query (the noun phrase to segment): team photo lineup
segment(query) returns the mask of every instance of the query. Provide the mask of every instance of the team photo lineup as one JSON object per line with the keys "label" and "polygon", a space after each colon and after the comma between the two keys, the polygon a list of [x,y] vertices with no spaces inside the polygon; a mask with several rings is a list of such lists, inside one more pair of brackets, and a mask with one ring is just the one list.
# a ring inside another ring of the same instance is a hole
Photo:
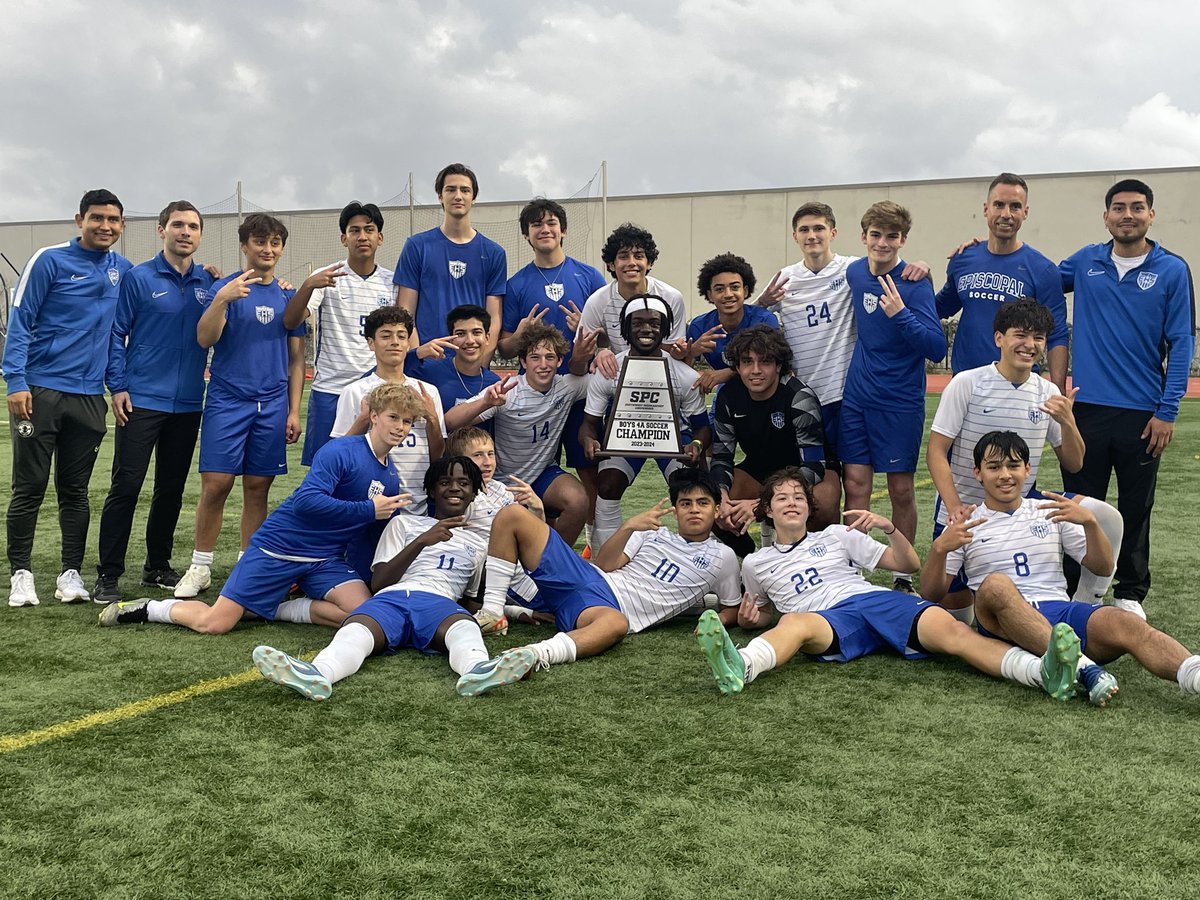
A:
{"label": "team photo lineup", "polygon": [[[695,289],[713,308],[689,320],[683,292],[651,274],[660,252],[650,231],[626,222],[604,237],[603,272],[564,253],[567,213],[561,203],[537,197],[522,208],[518,227],[534,258],[510,278],[505,250],[470,224],[479,181],[459,162],[436,174],[442,225],[408,237],[393,270],[377,259],[386,224],[376,204],[351,201],[338,216],[345,256],[292,285],[276,276],[289,231],[269,213],[247,214],[237,230],[244,268],[227,274],[204,264],[202,213],[189,201],[172,201],[159,214],[160,254],[136,264],[113,250],[125,226],[121,200],[105,188],[82,195],[74,240],[35,251],[14,290],[3,357],[12,450],[12,490],[5,521],[12,608],[55,602],[98,604],[100,627],[175,625],[205,635],[226,634],[243,620],[322,625],[333,635],[310,662],[293,647],[257,646],[251,659],[262,678],[319,701],[373,657],[408,650],[445,658],[458,696],[477,696],[610,649],[625,638],[682,616],[694,622],[696,663],[722,694],[734,694],[795,656],[842,663],[873,654],[956,657],[982,673],[1068,700],[1107,706],[1120,687],[1105,665],[1125,655],[1187,695],[1200,693],[1200,655],[1153,625],[1151,518],[1161,455],[1169,450],[1194,351],[1194,295],[1188,263],[1152,239],[1154,191],[1139,179],[1118,180],[1096,203],[1110,236],[1055,263],[1019,238],[1030,189],[1019,175],[1000,173],[980,200],[988,232],[949,251],[945,269],[901,255],[914,221],[905,206],[888,199],[854,211],[806,201],[794,211],[789,230],[803,258],[766,278],[733,249],[701,264]],[[53,472],[62,558],[58,572],[34,572],[34,535]],[[222,585],[212,575],[226,501],[240,479],[240,549]],[[112,411],[113,473],[91,548],[89,486]],[[662,472],[661,501],[626,518],[621,501],[649,460]],[[926,367],[948,357],[953,374],[926,429]],[[177,559],[189,528],[182,501],[194,464],[200,473],[190,560]],[[270,495],[299,442],[304,479],[286,499]],[[1056,454],[1063,491],[1037,487],[1045,447]],[[938,495],[933,510],[918,510],[917,479],[929,477]],[[484,639],[511,631],[530,641],[494,654]],[[148,507],[144,546],[130,546],[138,506]],[[623,431],[643,440],[644,453],[615,446]],[[634,372],[655,372],[657,389],[638,391]],[[913,547],[921,528],[933,538],[924,560]],[[307,340],[315,350],[304,418]],[[876,473],[885,476],[886,499],[871,498]],[[957,317],[951,353],[943,322]]]}

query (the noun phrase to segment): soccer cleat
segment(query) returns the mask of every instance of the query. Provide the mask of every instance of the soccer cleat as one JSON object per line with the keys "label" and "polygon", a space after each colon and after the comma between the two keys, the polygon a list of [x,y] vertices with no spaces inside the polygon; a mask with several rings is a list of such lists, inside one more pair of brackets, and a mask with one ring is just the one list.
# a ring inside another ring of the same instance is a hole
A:
{"label": "soccer cleat", "polygon": [[269,681],[289,688],[311,700],[318,701],[328,699],[332,692],[332,683],[312,664],[290,656],[282,651],[261,644],[252,651],[252,661],[262,676]]}
{"label": "soccer cleat", "polygon": [[586,544],[580,554],[581,558],[585,560],[592,560],[592,553],[590,544]]}
{"label": "soccer cleat", "polygon": [[56,584],[55,597],[63,602],[68,604],[82,602],[86,602],[91,599],[87,589],[78,570],[74,569],[67,569],[57,577]]}
{"label": "soccer cleat", "polygon": [[181,580],[181,576],[178,570],[168,567],[163,569],[144,569],[141,580],[143,586],[171,589],[175,588]]}
{"label": "soccer cleat", "polygon": [[1099,665],[1094,663],[1081,667],[1077,674],[1078,683],[1087,691],[1089,703],[1102,708],[1119,690],[1117,679],[1109,672]]}
{"label": "soccer cleat", "polygon": [[93,601],[97,604],[105,605],[121,600],[122,596],[119,586],[119,580],[117,576],[105,575],[99,575],[92,592]]}
{"label": "soccer cleat", "polygon": [[179,580],[174,589],[174,597],[178,599],[191,599],[196,597],[198,593],[207,589],[211,586],[211,574],[210,567],[192,564]]}
{"label": "soccer cleat", "polygon": [[34,578],[32,572],[26,569],[19,569],[11,576],[10,587],[10,594],[8,602],[9,607],[35,606],[39,605],[39,598],[37,597]]}
{"label": "soccer cleat", "polygon": [[498,656],[478,663],[460,677],[456,685],[458,695],[466,697],[479,695],[498,687],[512,684],[526,677],[538,663],[537,653],[531,647],[517,647],[505,651]]}
{"label": "soccer cleat", "polygon": [[508,622],[507,618],[503,613],[498,617],[483,609],[481,609],[475,613],[474,617],[479,625],[483,635],[503,635],[507,634],[508,628]]}
{"label": "soccer cleat", "polygon": [[130,601],[119,601],[108,605],[99,613],[98,624],[102,627],[146,623],[148,619],[147,605],[150,601],[147,597]]}
{"label": "soccer cleat", "polygon": [[1130,613],[1145,621],[1148,619],[1142,603],[1136,600],[1121,598],[1115,598],[1112,602],[1112,606]]}
{"label": "soccer cleat", "polygon": [[1054,626],[1047,649],[1041,660],[1041,671],[1043,688],[1053,698],[1065,702],[1075,696],[1076,673],[1081,652],[1079,638],[1069,624],[1061,622]]}
{"label": "soccer cleat", "polygon": [[898,577],[894,580],[892,590],[911,595],[916,594],[911,578]]}
{"label": "soccer cleat", "polygon": [[697,641],[707,659],[719,689],[724,694],[732,694],[742,692],[745,682],[745,663],[729,636],[717,613],[712,610],[706,610],[701,615],[695,631]]}

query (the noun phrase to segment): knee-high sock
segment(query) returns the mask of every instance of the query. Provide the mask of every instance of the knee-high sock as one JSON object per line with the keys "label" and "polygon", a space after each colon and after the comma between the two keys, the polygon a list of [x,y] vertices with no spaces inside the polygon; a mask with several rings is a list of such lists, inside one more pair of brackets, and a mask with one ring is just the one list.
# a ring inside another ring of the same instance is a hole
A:
{"label": "knee-high sock", "polygon": [[507,599],[509,586],[513,583],[518,563],[489,555],[485,561],[485,587],[483,599],[483,610],[488,613],[498,618],[503,614],[503,609]]}
{"label": "knee-high sock", "polygon": [[597,497],[595,520],[592,537],[592,551],[597,554],[604,545],[621,527],[623,523],[623,519],[620,500],[611,500]]}
{"label": "knee-high sock", "polygon": [[488,655],[479,626],[474,620],[461,619],[449,627],[444,639],[451,669],[456,673],[461,675],[478,663],[488,659]]}
{"label": "knee-high sock", "polygon": [[[1080,501],[1080,505],[1092,511],[1111,545],[1114,560],[1119,552],[1123,535],[1123,520],[1118,510],[1110,504],[1095,498],[1083,497]],[[1072,599],[1078,602],[1097,603],[1102,601],[1112,582],[1115,570],[1104,576],[1090,572],[1086,567],[1080,566],[1080,576],[1077,588]]]}
{"label": "knee-high sock", "polygon": [[359,622],[353,622],[342,627],[336,632],[332,641],[314,659],[313,664],[331,683],[335,683],[357,672],[363,663],[374,651],[374,637],[366,626]]}

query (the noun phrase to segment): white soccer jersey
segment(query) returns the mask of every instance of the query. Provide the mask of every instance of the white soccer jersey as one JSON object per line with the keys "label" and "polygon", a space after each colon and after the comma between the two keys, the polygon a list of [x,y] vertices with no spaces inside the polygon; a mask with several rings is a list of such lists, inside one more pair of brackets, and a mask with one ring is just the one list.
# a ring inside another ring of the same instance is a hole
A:
{"label": "white soccer jersey", "polygon": [[[629,343],[621,336],[620,313],[626,301],[618,292],[617,281],[613,282],[593,293],[586,301],[580,317],[580,328],[591,330],[602,327],[607,334],[612,352],[619,354],[629,349]],[[671,343],[686,338],[687,315],[682,294],[677,289],[648,275],[646,293],[661,296],[672,311],[673,321],[670,333],[664,339],[664,343]]]}
{"label": "white soccer jersey", "polygon": [[[424,420],[417,421],[404,442],[389,452],[400,479],[401,491],[412,495],[411,504],[401,509],[402,513],[423,516],[427,510],[423,481],[430,462],[430,450]],[[379,375],[372,373],[348,385],[340,394],[331,437],[343,436],[358,416],[363,398],[375,387],[386,382]],[[431,397],[438,412],[438,426],[443,437],[447,436],[441,409],[440,394],[434,385],[407,377],[403,383],[417,390],[420,385]]]}
{"label": "white soccer jersey", "polygon": [[873,570],[887,547],[864,533],[836,523],[821,531],[809,532],[799,544],[785,546],[778,544],[758,550],[745,558],[742,565],[742,579],[747,592],[758,595],[760,603],[768,600],[781,613],[818,611],[827,609],[854,595],[885,589],[866,581],[859,569]]}
{"label": "white soccer jersey", "polygon": [[[1014,431],[1029,445],[1031,470],[1024,487],[1025,493],[1033,488],[1044,446],[1048,442],[1056,448],[1062,445],[1062,426],[1041,408],[1048,398],[1061,393],[1055,384],[1034,374],[1023,384],[1015,385],[1003,377],[994,363],[959,373],[952,378],[941,396],[931,430],[953,440],[950,457],[951,471],[956,489],[963,504],[983,505],[984,491],[973,473],[973,453],[975,445],[983,435],[996,430]],[[939,498],[936,504],[936,522],[945,525],[949,513]]]}
{"label": "white soccer jersey", "polygon": [[975,591],[989,574],[997,573],[1008,575],[1027,601],[1069,600],[1062,565],[1063,552],[1080,562],[1086,554],[1086,535],[1082,526],[1071,523],[1048,521],[1046,511],[1037,508],[1047,500],[1026,498],[1014,512],[998,511],[982,506],[974,512],[974,517],[988,520],[973,530],[973,539],[969,544],[947,554],[946,573],[954,575],[964,568],[970,590]]}
{"label": "white soccer jersey", "polygon": [[[467,593],[476,593],[482,576],[488,541],[487,530],[465,527],[452,529],[450,538],[423,549],[411,563],[399,581],[385,589],[429,592],[457,601]],[[377,545],[372,568],[391,560],[411,542],[437,524],[437,519],[422,516],[396,516],[389,521]]]}
{"label": "white soccer jersey", "polygon": [[378,265],[372,274],[364,278],[351,270],[348,263],[334,263],[343,266],[347,273],[338,279],[332,287],[314,290],[307,305],[315,317],[316,355],[312,390],[336,394],[363,375],[375,365],[374,354],[367,345],[364,333],[365,318],[375,309],[392,305],[394,301],[393,271]]}
{"label": "white soccer jersey", "polygon": [[835,255],[831,262],[818,272],[812,272],[801,262],[781,269],[786,284],[784,299],[768,308],[779,317],[782,331],[793,351],[793,364],[796,376],[812,388],[823,406],[840,401],[843,395],[846,378],[857,337],[850,292],[846,277],[846,267],[858,258]]}
{"label": "white soccer jersey", "polygon": [[730,548],[711,537],[702,542],[690,542],[664,527],[653,531],[639,531],[632,534],[623,551],[630,561],[617,571],[601,573],[612,589],[622,611],[629,620],[629,633],[636,633],[672,618],[691,608],[702,604],[706,593],[715,593],[722,606],[737,606],[740,602],[740,585],[737,558]]}
{"label": "white soccer jersey", "polygon": [[503,407],[489,407],[480,415],[480,421],[494,419],[494,437],[498,470],[531,483],[551,464],[557,460],[560,440],[572,406],[587,391],[587,378],[573,375],[556,375],[551,386],[544,394],[529,385],[525,374],[521,374],[516,385],[507,393]]}
{"label": "white soccer jersey", "polygon": [[[679,426],[682,432],[689,427],[687,421],[690,417],[707,412],[704,396],[695,385],[699,377],[699,372],[660,350],[660,355],[667,359],[672,385],[680,416]],[[605,416],[616,390],[617,379],[609,379],[598,373],[594,373],[587,378],[585,412],[590,415]],[[627,351],[617,355],[618,377],[625,359],[630,355]]]}

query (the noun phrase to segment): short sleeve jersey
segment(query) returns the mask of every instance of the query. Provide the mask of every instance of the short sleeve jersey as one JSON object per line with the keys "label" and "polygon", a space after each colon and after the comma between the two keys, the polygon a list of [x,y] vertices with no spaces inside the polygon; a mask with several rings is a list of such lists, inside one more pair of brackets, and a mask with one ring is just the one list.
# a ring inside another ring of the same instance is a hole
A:
{"label": "short sleeve jersey", "polygon": [[343,266],[346,273],[332,286],[314,291],[308,305],[315,317],[316,341],[315,371],[312,383],[312,390],[336,394],[349,384],[361,377],[375,365],[374,354],[367,345],[364,330],[366,317],[375,309],[393,305],[393,270],[379,266],[365,278],[352,271],[348,264],[333,264]]}
{"label": "short sleeve jersey", "polygon": [[[487,533],[468,528],[454,528],[449,539],[423,549],[410,564],[399,582],[389,586],[383,590],[404,590],[429,592],[456,601],[478,586],[486,557]],[[389,521],[377,545],[373,563],[376,567],[391,560],[415,539],[437,524],[437,519],[421,516],[396,516]]]}
{"label": "short sleeve jersey", "polygon": [[[588,299],[581,314],[580,327],[590,330],[601,328],[605,330],[613,353],[618,354],[629,350],[629,343],[621,336],[620,315],[626,301],[619,293],[617,283],[614,281],[594,292]],[[671,286],[653,277],[648,275],[646,293],[661,296],[672,311],[673,325],[663,342],[668,344],[683,339],[686,334],[687,313],[682,294]]]}
{"label": "short sleeve jersey", "polygon": [[421,381],[432,384],[438,389],[443,413],[455,406],[468,400],[499,380],[499,376],[489,369],[485,368],[475,375],[464,375],[455,366],[452,358],[421,360],[415,360],[415,353],[410,352],[406,359],[405,368],[408,375]]}
{"label": "short sleeve jersey", "polygon": [[573,375],[556,375],[549,389],[543,393],[530,386],[523,373],[507,395],[503,407],[489,407],[479,418],[484,421],[491,420],[493,424],[498,470],[528,482],[534,481],[547,467],[557,460],[559,445],[567,418],[574,403],[583,396],[587,388],[587,378]]}
{"label": "short sleeve jersey", "polygon": [[[681,433],[689,428],[689,419],[694,416],[707,414],[704,397],[695,385],[699,375],[693,368],[673,358],[663,354],[667,360],[675,398],[679,408]],[[604,416],[615,393],[617,381],[595,373],[588,377],[585,411],[588,415]],[[629,355],[627,351],[617,355],[616,360],[618,372]]]}
{"label": "short sleeve jersey", "polygon": [[747,592],[758,595],[761,600],[769,600],[779,612],[813,612],[827,609],[855,595],[881,589],[861,577],[860,568],[873,571],[887,547],[867,535],[838,523],[819,531],[810,532],[797,544],[785,546],[778,544],[760,549],[745,558],[742,567],[742,579]]}
{"label": "short sleeve jersey", "polygon": [[[740,322],[731,330],[727,330],[724,336],[717,338],[713,350],[702,355],[712,369],[721,370],[731,368],[723,356],[729,340],[732,336],[747,328],[758,325],[765,325],[778,329],[779,322],[775,314],[768,310],[754,305],[745,305],[743,309],[744,314]],[[687,328],[687,339],[692,342],[711,329],[720,325],[719,313],[715,309],[693,318]]]}
{"label": "short sleeve jersey", "polygon": [[503,312],[502,331],[515,334],[521,320],[532,311],[535,305],[546,312],[541,321],[558,329],[567,340],[569,345],[573,345],[575,332],[567,327],[566,310],[572,302],[581,312],[591,294],[604,288],[606,283],[603,275],[595,268],[571,257],[566,257],[560,266],[547,269],[541,268],[531,261],[508,280]]}
{"label": "short sleeve jersey", "polygon": [[[284,328],[283,311],[295,292],[284,290],[276,279],[269,284],[250,284],[248,295],[229,304],[225,311],[226,326],[214,347],[210,367],[210,381],[237,397],[250,401],[268,400],[286,394],[288,385],[288,337],[305,338],[306,330],[303,324],[291,330]],[[210,304],[226,283],[241,275],[237,272],[213,284],[206,297],[206,307]]]}
{"label": "short sleeve jersey", "polygon": [[439,227],[409,237],[404,244],[393,279],[395,284],[418,291],[415,322],[420,341],[447,336],[446,316],[455,307],[465,304],[485,306],[487,296],[505,296],[507,272],[506,253],[500,245],[477,232],[472,240],[464,244],[455,243],[445,236]]}

